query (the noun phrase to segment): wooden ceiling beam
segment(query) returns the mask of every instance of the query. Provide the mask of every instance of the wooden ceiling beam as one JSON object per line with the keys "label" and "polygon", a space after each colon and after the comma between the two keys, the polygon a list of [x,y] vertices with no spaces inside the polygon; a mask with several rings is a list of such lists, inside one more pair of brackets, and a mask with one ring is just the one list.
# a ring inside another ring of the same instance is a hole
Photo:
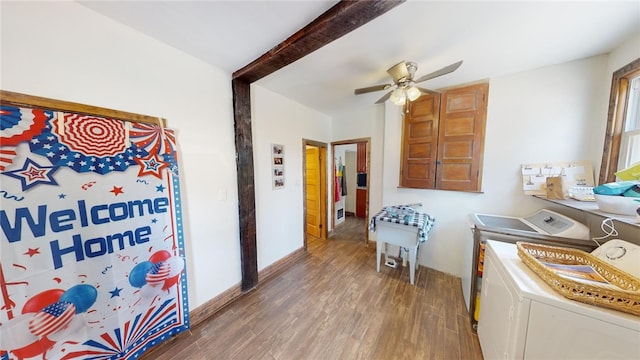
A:
{"label": "wooden ceiling beam", "polygon": [[366,0],[364,1],[341,1],[284,41],[247,65],[233,73],[232,79],[241,79],[250,83],[258,80],[288,65],[322,47],[365,24],[392,9],[406,0],[374,1]]}

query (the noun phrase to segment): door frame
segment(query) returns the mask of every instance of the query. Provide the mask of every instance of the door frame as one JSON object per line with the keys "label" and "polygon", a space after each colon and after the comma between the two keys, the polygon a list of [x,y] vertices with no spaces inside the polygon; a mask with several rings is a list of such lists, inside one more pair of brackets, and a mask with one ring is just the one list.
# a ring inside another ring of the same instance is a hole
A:
{"label": "door frame", "polygon": [[[366,189],[365,218],[365,237],[364,241],[367,246],[369,245],[369,232],[368,230],[369,226],[368,222],[369,216],[370,180],[371,139],[372,138],[367,137],[365,138],[357,138],[331,142],[331,152],[332,156],[335,156],[335,147],[341,145],[349,145],[366,142],[366,170],[367,174]],[[331,201],[331,229],[335,230],[335,222],[336,214],[335,201]],[[337,170],[336,167],[335,160],[332,163],[332,179]],[[331,185],[331,199],[335,199],[335,187]]]}
{"label": "door frame", "polygon": [[320,190],[320,217],[322,220],[322,225],[320,235],[320,239],[326,239],[328,230],[327,221],[327,157],[328,144],[326,143],[302,138],[302,154],[303,190],[303,238],[304,248],[306,251],[308,238],[306,228],[306,219],[307,215],[306,196],[307,177],[306,168],[306,147],[311,146],[319,148],[320,155],[321,159],[320,164],[319,178]]}

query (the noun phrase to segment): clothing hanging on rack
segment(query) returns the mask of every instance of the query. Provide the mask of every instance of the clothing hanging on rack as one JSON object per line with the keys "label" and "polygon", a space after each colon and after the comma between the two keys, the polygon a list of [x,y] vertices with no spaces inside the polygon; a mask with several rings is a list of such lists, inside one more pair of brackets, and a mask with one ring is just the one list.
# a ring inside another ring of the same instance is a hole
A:
{"label": "clothing hanging on rack", "polygon": [[335,196],[335,202],[339,202],[340,200],[340,193],[339,182],[338,177],[335,177],[335,192],[334,190]]}
{"label": "clothing hanging on rack", "polygon": [[347,195],[347,187],[345,173],[346,169],[344,164],[342,163],[342,159],[343,158],[339,157],[335,164],[335,200],[336,202],[340,201],[341,197]]}
{"label": "clothing hanging on rack", "polygon": [[342,175],[340,179],[342,181],[340,182],[341,188],[341,195],[344,196],[348,195],[347,192],[346,172],[346,170],[345,165],[342,165],[341,172]]}

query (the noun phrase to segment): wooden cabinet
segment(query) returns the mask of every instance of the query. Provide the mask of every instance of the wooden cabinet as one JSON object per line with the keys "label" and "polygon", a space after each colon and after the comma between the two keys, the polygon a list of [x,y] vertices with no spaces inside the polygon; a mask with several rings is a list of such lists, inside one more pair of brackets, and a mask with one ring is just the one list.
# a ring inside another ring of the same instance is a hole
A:
{"label": "wooden cabinet", "polygon": [[357,189],[356,192],[356,214],[355,212],[356,217],[366,218],[367,198],[367,190],[365,189]]}
{"label": "wooden cabinet", "polygon": [[367,145],[366,141],[361,143],[357,143],[357,172],[359,173],[363,173],[367,172]]}
{"label": "wooden cabinet", "polygon": [[484,136],[489,85],[485,83],[445,91],[440,95],[426,94],[409,104],[408,112],[403,121],[403,137],[402,144],[400,185],[404,187],[431,189],[452,190],[476,192],[481,190],[481,175],[484,145]]}

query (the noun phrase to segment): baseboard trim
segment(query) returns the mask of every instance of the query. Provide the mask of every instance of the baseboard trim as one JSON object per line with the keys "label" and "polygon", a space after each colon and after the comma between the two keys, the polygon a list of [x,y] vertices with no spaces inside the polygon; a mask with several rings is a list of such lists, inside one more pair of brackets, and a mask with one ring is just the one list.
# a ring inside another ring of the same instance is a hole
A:
{"label": "baseboard trim", "polygon": [[231,303],[243,295],[240,284],[237,284],[212,299],[190,311],[189,314],[191,327],[197,326],[197,325],[206,320]]}
{"label": "baseboard trim", "polygon": [[288,268],[296,262],[306,256],[307,252],[305,248],[301,248],[297,250],[268,266],[259,272],[259,284],[263,283],[267,281],[280,273]]}
{"label": "baseboard trim", "polygon": [[[199,306],[189,312],[190,322],[192,327],[196,326],[209,318],[253,289],[243,292],[240,284],[237,284],[222,293],[214,298]],[[284,271],[307,254],[306,249],[302,247],[258,272],[258,286]]]}
{"label": "baseboard trim", "polygon": [[[207,320],[226,307],[239,299],[256,288],[243,292],[241,289],[241,284],[237,284],[212,299],[190,311],[189,316],[190,328],[192,328]],[[307,252],[305,248],[300,248],[269,266],[258,272],[258,286],[273,278],[290,267],[296,262],[306,256]],[[156,358],[155,354],[158,354],[164,346],[170,345],[175,339],[190,335],[190,330],[189,331],[178,334],[164,342],[154,347],[141,356],[141,360],[150,360]]]}

